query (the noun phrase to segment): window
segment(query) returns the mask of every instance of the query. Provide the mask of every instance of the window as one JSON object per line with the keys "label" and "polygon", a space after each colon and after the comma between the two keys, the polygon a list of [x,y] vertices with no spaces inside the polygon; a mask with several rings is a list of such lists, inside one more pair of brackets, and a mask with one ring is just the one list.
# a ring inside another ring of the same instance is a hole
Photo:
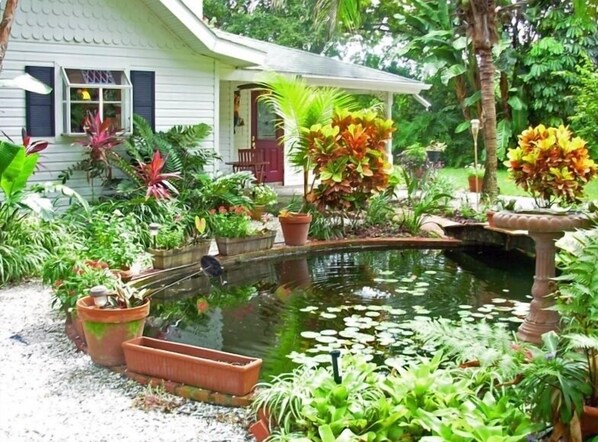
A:
{"label": "window", "polygon": [[131,109],[132,95],[131,83],[124,71],[61,68],[65,85],[63,94],[64,116],[64,133],[74,135],[84,133],[83,122],[88,112],[98,112],[102,120],[110,119],[115,127],[126,132],[130,132],[131,128],[132,113]]}

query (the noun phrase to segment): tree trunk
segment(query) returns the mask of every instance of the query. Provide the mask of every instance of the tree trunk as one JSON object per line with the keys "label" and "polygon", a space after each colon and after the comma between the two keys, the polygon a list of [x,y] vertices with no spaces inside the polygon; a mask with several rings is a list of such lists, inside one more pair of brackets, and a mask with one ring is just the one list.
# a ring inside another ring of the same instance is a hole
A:
{"label": "tree trunk", "polygon": [[19,2],[19,0],[7,0],[4,9],[2,19],[0,23],[0,72],[2,72],[2,66],[5,55],[7,48],[14,16]]}
{"label": "tree trunk", "polygon": [[483,113],[483,130],[484,142],[486,150],[486,161],[485,165],[486,169],[484,179],[483,192],[489,196],[492,201],[498,195],[497,182],[497,156],[496,105],[494,91],[494,79],[495,67],[493,62],[491,49],[478,49],[477,53],[479,57],[479,67],[481,91],[481,97]]}

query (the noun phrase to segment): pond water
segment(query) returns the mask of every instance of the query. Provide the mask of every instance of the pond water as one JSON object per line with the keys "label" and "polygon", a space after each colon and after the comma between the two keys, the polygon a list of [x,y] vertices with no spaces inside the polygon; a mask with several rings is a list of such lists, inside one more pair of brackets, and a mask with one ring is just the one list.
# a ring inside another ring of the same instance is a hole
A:
{"label": "pond water", "polygon": [[154,299],[152,313],[145,331],[146,335],[260,358],[264,360],[262,378],[292,370],[300,360],[330,362],[329,351],[335,348],[367,354],[382,361],[397,355],[409,356],[421,352],[412,338],[413,332],[407,324],[414,319],[426,317],[441,317],[471,321],[481,320],[502,322],[515,329],[526,315],[533,278],[533,261],[525,257],[491,250],[466,253],[448,251],[403,249],[335,253],[257,262],[226,270],[222,280],[209,280],[203,276],[185,280],[162,293],[161,300]]}

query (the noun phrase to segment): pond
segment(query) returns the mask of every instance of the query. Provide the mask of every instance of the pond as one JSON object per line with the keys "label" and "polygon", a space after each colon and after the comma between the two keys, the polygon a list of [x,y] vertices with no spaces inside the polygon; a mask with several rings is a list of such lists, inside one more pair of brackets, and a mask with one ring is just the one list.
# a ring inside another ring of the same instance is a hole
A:
{"label": "pond", "polygon": [[185,280],[164,291],[160,300],[155,300],[145,333],[149,336],[261,358],[264,362],[262,378],[290,371],[301,361],[329,363],[329,351],[335,348],[366,354],[381,361],[400,355],[407,357],[422,352],[412,338],[412,320],[431,317],[502,322],[515,329],[525,316],[529,305],[534,263],[527,257],[491,250],[468,253],[450,251],[401,249],[334,253],[256,262],[225,270],[223,279],[210,281],[202,276]]}

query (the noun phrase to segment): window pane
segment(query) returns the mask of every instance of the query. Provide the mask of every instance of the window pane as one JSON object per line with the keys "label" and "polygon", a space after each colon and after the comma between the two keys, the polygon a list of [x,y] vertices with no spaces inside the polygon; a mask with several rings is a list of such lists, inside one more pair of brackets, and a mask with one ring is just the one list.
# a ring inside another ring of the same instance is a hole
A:
{"label": "window pane", "polygon": [[99,89],[93,88],[71,88],[70,91],[70,97],[71,101],[99,101]]}
{"label": "window pane", "polygon": [[95,113],[93,112],[98,112],[99,109],[97,104],[91,103],[72,103],[71,106],[71,110],[70,133],[84,133],[83,122],[88,112]]}
{"label": "window pane", "polygon": [[265,102],[258,101],[257,106],[257,136],[259,140],[272,140],[276,139],[276,134],[275,115],[270,108]]}
{"label": "window pane", "polygon": [[122,106],[119,104],[104,104],[104,121],[110,119],[112,124],[115,128],[122,129]]}
{"label": "window pane", "polygon": [[121,89],[104,89],[103,92],[103,97],[104,101],[114,101],[118,102],[122,101],[121,94]]}
{"label": "window pane", "polygon": [[68,80],[71,84],[76,83],[76,84],[113,85],[129,85],[128,79],[123,71],[115,71],[96,69],[65,69]]}

